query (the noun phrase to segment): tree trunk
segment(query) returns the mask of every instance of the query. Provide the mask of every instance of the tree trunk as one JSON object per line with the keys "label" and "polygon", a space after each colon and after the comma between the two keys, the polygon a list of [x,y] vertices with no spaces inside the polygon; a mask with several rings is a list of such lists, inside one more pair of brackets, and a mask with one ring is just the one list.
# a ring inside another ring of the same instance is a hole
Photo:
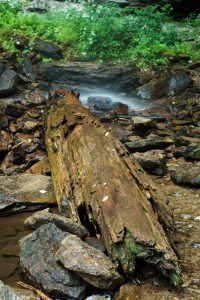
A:
{"label": "tree trunk", "polygon": [[92,226],[93,230],[102,235],[109,255],[123,270],[128,275],[134,274],[137,262],[142,260],[155,265],[164,275],[169,277],[172,283],[178,285],[180,281],[180,270],[178,265],[177,258],[163,229],[173,228],[173,222],[170,212],[166,205],[163,193],[151,180],[141,167],[132,159],[124,146],[102,127],[98,120],[86,110],[71,92],[67,92],[65,96],[49,108],[46,115],[46,143],[52,174],[56,197],[60,210],[65,210],[76,221]]}

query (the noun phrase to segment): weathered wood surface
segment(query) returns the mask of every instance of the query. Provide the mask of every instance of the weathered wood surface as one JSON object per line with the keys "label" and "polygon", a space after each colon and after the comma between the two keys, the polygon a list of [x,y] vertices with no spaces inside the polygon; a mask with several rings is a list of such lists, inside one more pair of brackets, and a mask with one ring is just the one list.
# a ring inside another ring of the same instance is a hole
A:
{"label": "weathered wood surface", "polygon": [[177,259],[163,228],[173,228],[173,222],[170,212],[166,206],[164,196],[161,189],[154,185],[148,176],[138,164],[132,160],[124,146],[102,127],[98,120],[94,117],[82,106],[77,98],[70,93],[49,108],[46,115],[46,143],[57,201],[60,209],[69,212],[72,218],[79,222],[86,220],[94,225],[94,228],[102,234],[106,247],[111,258],[118,263],[127,274],[134,274],[135,267],[138,259],[153,263],[164,275],[168,276],[173,284],[178,284],[180,279],[180,271]]}

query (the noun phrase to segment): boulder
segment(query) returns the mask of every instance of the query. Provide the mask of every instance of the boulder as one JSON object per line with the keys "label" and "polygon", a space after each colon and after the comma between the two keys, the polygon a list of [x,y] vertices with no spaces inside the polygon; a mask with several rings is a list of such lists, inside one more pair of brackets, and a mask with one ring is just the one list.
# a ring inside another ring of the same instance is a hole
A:
{"label": "boulder", "polygon": [[101,251],[93,247],[82,241],[79,237],[72,235],[68,235],[62,240],[61,245],[56,254],[58,261],[66,268],[74,272],[90,284],[98,288],[103,289],[114,289],[122,283],[121,277],[117,271],[114,265],[108,257]]}
{"label": "boulder", "polygon": [[186,165],[181,165],[171,172],[171,178],[172,180],[175,184],[186,185],[198,188],[200,187],[200,166]]}
{"label": "boulder", "polygon": [[61,59],[62,57],[62,49],[58,46],[51,42],[45,41],[41,39],[38,37],[37,36],[34,40],[32,47],[32,50],[37,53],[48,58],[57,59]]}
{"label": "boulder", "polygon": [[41,175],[36,175],[25,173],[27,174],[23,174],[12,176],[0,176],[0,213],[23,210],[28,207],[35,206],[35,207],[47,204],[51,204],[55,203],[55,198],[51,178],[47,176]]}
{"label": "boulder", "polygon": [[172,139],[168,137],[161,137],[154,135],[152,135],[147,138],[148,139],[143,139],[130,142],[126,142],[125,145],[127,148],[131,153],[136,152],[144,152],[149,150],[158,149],[164,149],[169,146],[173,144],[173,139]]}
{"label": "boulder", "polygon": [[65,297],[68,299],[82,299],[85,291],[86,285],[80,277],[63,267],[62,265],[57,263],[55,253],[57,251],[62,240],[66,237],[67,233],[62,232],[55,224],[47,224],[43,225],[31,234],[20,240],[21,253],[20,254],[20,264],[21,274],[36,286],[40,289],[44,290],[46,294],[50,295],[50,297]]}
{"label": "boulder", "polygon": [[87,230],[81,225],[73,222],[69,219],[61,215],[50,213],[49,208],[48,208],[41,211],[35,213],[31,216],[25,220],[25,226],[32,229],[36,229],[40,227],[42,225],[52,223],[54,224],[63,230],[75,235],[80,236],[78,237],[83,238],[87,236],[88,234]]}
{"label": "boulder", "polygon": [[61,62],[56,62],[44,63],[40,64],[37,70],[37,77],[39,80],[47,82],[51,84],[53,83],[61,86],[62,87],[64,86],[69,89],[77,89],[82,92],[83,91],[88,91],[88,88],[93,87],[92,89],[94,92],[94,88],[99,88],[108,89],[110,88],[118,90],[125,89],[131,91],[138,86],[139,82],[139,78],[138,71],[136,67],[122,67],[116,66],[112,64],[98,64],[87,62],[79,62],[74,62],[65,63]]}
{"label": "boulder", "polygon": [[2,66],[1,64],[1,68],[0,73],[1,71],[0,78],[0,97],[5,96],[7,96],[15,91],[16,87],[19,77],[17,73],[11,69],[10,68],[8,65]]}
{"label": "boulder", "polygon": [[189,74],[185,72],[167,72],[162,74],[159,78],[153,79],[144,85],[138,88],[138,95],[145,99],[151,100],[160,98],[165,96],[170,97],[171,97],[182,91],[189,86],[192,82],[192,80]]}
{"label": "boulder", "polygon": [[164,151],[160,150],[152,150],[144,153],[140,153],[136,152],[137,153],[132,154],[133,159],[137,161],[142,167],[142,168],[146,170],[150,173],[154,175],[163,176],[166,172],[166,155]]}

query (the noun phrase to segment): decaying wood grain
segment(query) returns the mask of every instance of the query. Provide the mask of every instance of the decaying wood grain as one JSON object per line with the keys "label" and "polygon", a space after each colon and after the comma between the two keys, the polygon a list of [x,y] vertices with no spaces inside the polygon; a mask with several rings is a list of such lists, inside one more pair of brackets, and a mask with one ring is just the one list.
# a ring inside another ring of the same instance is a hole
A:
{"label": "decaying wood grain", "polygon": [[140,166],[130,158],[129,154],[125,147],[100,125],[99,121],[88,112],[80,103],[76,97],[69,92],[65,97],[49,108],[46,117],[46,143],[57,201],[61,210],[66,210],[77,222],[84,221],[84,217],[102,234],[106,247],[111,258],[122,267],[123,271],[128,274],[133,274],[138,260],[139,259],[152,263],[177,286],[180,280],[180,271],[176,257],[163,228],[173,228],[173,221],[170,213],[166,205],[162,190],[155,186]]}

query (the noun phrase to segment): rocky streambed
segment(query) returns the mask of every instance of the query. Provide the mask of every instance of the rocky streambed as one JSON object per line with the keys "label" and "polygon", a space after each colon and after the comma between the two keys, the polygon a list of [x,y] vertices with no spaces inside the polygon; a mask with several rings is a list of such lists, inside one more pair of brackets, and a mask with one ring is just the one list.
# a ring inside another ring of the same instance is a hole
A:
{"label": "rocky streambed", "polygon": [[[117,300],[144,299],[178,299],[195,300],[199,298],[200,275],[199,270],[199,229],[200,223],[199,208],[200,164],[200,117],[199,113],[200,97],[200,70],[199,63],[184,66],[176,65],[169,69],[151,69],[141,71],[131,67],[126,68],[110,65],[105,66],[81,62],[77,62],[65,64],[61,63],[34,64],[27,56],[20,65],[3,56],[0,65],[0,196],[0,206],[1,224],[0,237],[1,241],[0,258],[1,267],[0,278],[4,283],[14,286],[12,291],[2,284],[0,288],[0,295],[16,293],[20,299],[37,299],[37,297],[16,288],[16,281],[20,278],[49,295],[55,299],[84,299],[95,294],[102,295],[87,299],[113,299]],[[122,284],[121,276],[107,256],[101,237],[87,233],[89,229],[73,223],[53,209],[56,205],[44,140],[44,117],[46,106],[50,106],[64,89],[72,89],[78,97],[90,91],[97,91],[84,101],[92,113],[98,116],[108,132],[112,132],[127,148],[131,154],[149,174],[157,184],[161,185],[169,206],[173,210],[177,231],[170,233],[178,253],[183,274],[183,283],[180,291],[174,290],[154,269],[141,264],[135,275],[135,281]],[[137,104],[134,109],[135,101],[133,96],[133,107],[127,105],[127,95],[137,95]],[[120,100],[110,96],[106,91],[112,89],[120,96]],[[98,88],[105,91],[104,95],[97,93]],[[32,210],[39,212],[33,214]]]}

